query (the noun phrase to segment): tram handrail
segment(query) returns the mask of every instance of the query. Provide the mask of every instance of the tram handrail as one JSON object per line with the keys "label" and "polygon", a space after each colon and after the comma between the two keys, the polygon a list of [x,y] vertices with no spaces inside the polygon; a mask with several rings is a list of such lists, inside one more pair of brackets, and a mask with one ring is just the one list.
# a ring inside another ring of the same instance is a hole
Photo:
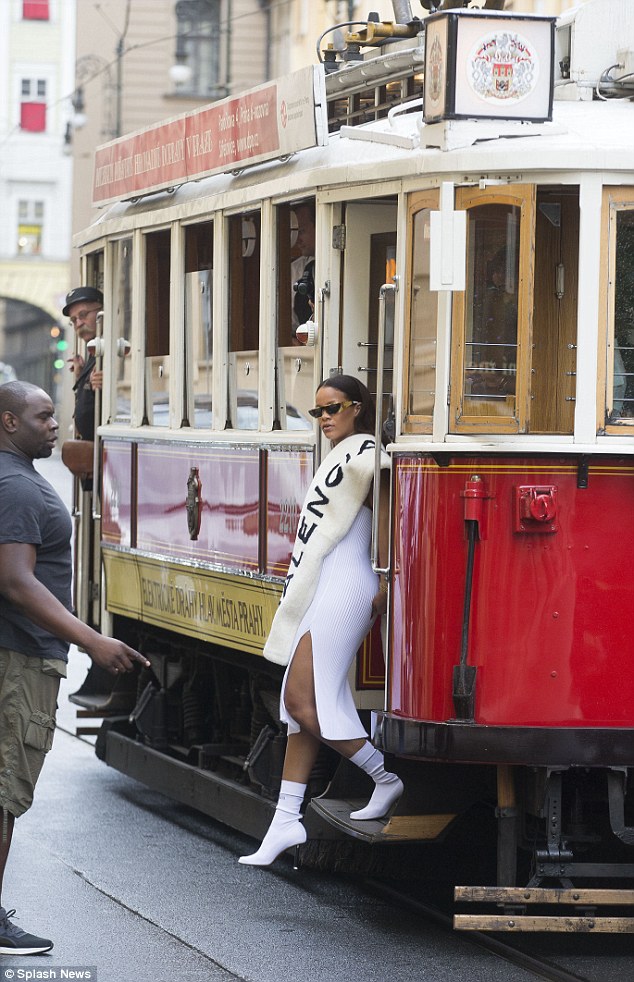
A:
{"label": "tram handrail", "polygon": [[378,574],[388,576],[390,572],[389,562],[390,548],[391,544],[388,539],[388,565],[384,567],[379,566],[379,524],[382,440],[382,415],[386,312],[386,299],[388,295],[394,295],[399,285],[395,282],[382,284],[379,293],[379,308],[377,350],[376,418],[375,429],[375,447],[371,547],[371,558],[373,571]]}

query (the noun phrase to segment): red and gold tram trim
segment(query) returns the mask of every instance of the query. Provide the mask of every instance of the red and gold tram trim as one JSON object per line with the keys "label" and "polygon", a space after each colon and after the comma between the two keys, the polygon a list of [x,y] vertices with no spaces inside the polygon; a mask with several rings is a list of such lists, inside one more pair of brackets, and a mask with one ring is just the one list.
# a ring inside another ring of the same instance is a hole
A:
{"label": "red and gold tram trim", "polygon": [[106,606],[109,611],[204,641],[219,644],[253,654],[261,654],[281,593],[279,584],[201,569],[187,567],[167,559],[150,557],[135,553],[104,548],[102,552],[106,582]]}
{"label": "red and gold tram trim", "polygon": [[[260,656],[281,594],[282,582],[287,572],[302,502],[313,475],[313,448],[219,444],[211,445],[118,439],[104,439],[102,447],[102,551],[107,611],[187,636]],[[357,662],[357,689],[382,689],[386,678],[379,626],[364,641]]]}

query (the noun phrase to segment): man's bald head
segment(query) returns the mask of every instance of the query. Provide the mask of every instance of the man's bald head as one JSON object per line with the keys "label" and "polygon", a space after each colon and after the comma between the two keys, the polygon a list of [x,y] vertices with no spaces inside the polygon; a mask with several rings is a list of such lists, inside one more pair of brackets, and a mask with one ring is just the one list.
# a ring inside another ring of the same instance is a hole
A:
{"label": "man's bald head", "polygon": [[0,386],[0,415],[8,411],[17,416],[21,415],[26,407],[29,395],[37,391],[43,391],[37,386],[28,382],[18,381],[11,381]]}

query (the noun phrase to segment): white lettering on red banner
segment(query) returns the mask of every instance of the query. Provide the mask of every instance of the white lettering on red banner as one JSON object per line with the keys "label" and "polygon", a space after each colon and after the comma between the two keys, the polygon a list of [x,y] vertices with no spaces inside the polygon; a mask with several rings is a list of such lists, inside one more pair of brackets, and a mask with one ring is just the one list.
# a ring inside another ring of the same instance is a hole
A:
{"label": "white lettering on red banner", "polygon": [[168,188],[192,180],[281,156],[324,143],[327,132],[323,75],[318,67],[311,66],[275,82],[266,84],[235,98],[230,98],[99,147],[95,155],[93,204],[102,204]]}

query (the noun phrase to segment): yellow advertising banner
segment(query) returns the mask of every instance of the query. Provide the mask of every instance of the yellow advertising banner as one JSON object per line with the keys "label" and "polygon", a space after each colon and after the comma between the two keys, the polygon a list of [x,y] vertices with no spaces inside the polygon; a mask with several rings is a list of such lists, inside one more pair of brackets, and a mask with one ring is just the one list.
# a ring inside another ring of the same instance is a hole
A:
{"label": "yellow advertising banner", "polygon": [[281,586],[258,580],[183,566],[175,563],[104,548],[102,553],[105,571],[106,593],[106,607],[112,613],[134,618],[192,637],[256,654],[261,654],[281,595]]}

